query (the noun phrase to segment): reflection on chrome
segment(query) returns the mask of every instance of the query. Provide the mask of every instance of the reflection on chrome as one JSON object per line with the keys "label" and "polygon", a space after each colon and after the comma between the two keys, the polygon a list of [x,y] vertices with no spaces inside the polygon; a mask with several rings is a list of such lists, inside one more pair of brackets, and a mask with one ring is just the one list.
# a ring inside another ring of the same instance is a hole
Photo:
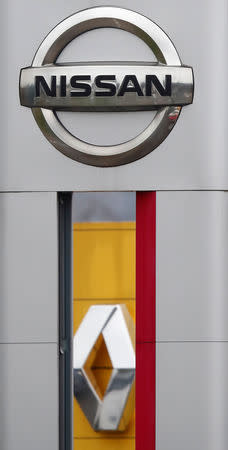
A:
{"label": "reflection on chrome", "polygon": [[[125,429],[131,417],[134,407],[135,354],[135,331],[133,321],[125,305],[98,305],[90,307],[74,337],[74,353],[73,357],[74,379],[74,394],[81,408],[94,430],[99,431],[121,431]],[[102,342],[103,337],[112,365],[112,373],[106,390],[103,396],[92,372],[92,365]]]}
{"label": "reflection on chrome", "polygon": [[[31,67],[21,71],[20,82],[20,94],[21,104],[31,108],[35,119],[42,132],[51,143],[55,147],[66,156],[82,163],[100,167],[112,167],[126,164],[141,158],[148,154],[158,147],[168,135],[178,119],[181,109],[177,115],[173,115],[173,108],[177,106],[182,107],[193,102],[193,72],[191,68],[183,65],[174,45],[164,31],[147,17],[133,11],[117,7],[96,7],[84,10],[72,15],[59,24],[49,33],[40,46],[35,56]],[[117,61],[86,63],[75,62],[63,65],[56,64],[58,57],[63,49],[74,39],[84,33],[94,29],[111,27],[124,30],[134,34],[148,45],[157,60],[157,64],[137,63],[129,61],[123,64]],[[152,121],[141,133],[130,140],[117,145],[99,146],[80,140],[64,127],[55,111],[62,110],[85,111],[129,111],[156,109],[156,114],[151,117]],[[74,97],[75,92],[70,92],[78,89],[76,75],[86,77],[87,83],[83,84],[85,97]],[[107,80],[108,75],[110,95],[100,96],[103,77]]]}

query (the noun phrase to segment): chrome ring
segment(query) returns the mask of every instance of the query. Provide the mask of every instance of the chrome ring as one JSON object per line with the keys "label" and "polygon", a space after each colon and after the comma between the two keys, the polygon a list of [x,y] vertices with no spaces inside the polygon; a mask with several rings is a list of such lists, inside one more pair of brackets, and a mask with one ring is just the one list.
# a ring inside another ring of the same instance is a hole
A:
{"label": "chrome ring", "polygon": [[[151,48],[159,63],[176,66],[181,66],[181,60],[172,42],[161,28],[149,19],[142,15],[133,11],[116,7],[97,7],[81,11],[69,17],[56,26],[43,41],[33,60],[32,67],[40,67],[47,64],[54,64],[62,51],[73,39],[85,32],[95,29],[108,27],[121,29],[132,33],[141,39]],[[101,146],[90,144],[75,137],[64,127],[54,111],[42,108],[32,108],[33,115],[43,133],[56,149],[72,159],[86,164],[103,167],[117,166],[134,161],[143,157],[160,145],[170,132],[179,116],[182,107],[171,106],[159,108],[154,118],[147,128],[136,137],[126,142],[112,146]]]}

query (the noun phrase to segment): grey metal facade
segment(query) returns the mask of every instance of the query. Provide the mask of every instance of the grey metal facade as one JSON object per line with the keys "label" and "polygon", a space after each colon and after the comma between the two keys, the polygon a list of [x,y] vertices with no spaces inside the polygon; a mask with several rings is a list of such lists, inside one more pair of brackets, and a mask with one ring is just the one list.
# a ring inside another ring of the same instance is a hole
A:
{"label": "grey metal facade", "polygon": [[[52,147],[39,130],[30,110],[20,106],[18,90],[20,68],[30,65],[36,50],[49,31],[61,20],[83,8],[108,4],[106,0],[51,1],[41,0],[2,0],[0,33],[2,45],[1,96],[0,209],[0,293],[0,450],[58,450],[59,432],[58,364],[59,360],[58,337],[58,238],[57,191],[123,191],[154,190],[159,191],[157,195],[157,450],[226,450],[228,441],[227,379],[228,371],[227,283],[228,241],[228,171],[226,99],[226,89],[228,72],[227,53],[227,0],[202,0],[198,3],[180,0],[152,2],[148,0],[113,0],[112,5],[133,9],[149,17],[163,28],[175,44],[183,62],[193,66],[195,75],[195,97],[193,105],[185,107],[173,131],[157,149],[142,159],[128,165],[112,168],[90,167],[69,159]],[[99,143],[113,143],[132,137],[146,126],[152,117],[150,112],[128,113],[99,113],[61,113],[62,120],[82,138]],[[153,60],[150,50],[134,37],[117,30],[91,32],[92,39],[82,36],[65,50],[58,60]]]}

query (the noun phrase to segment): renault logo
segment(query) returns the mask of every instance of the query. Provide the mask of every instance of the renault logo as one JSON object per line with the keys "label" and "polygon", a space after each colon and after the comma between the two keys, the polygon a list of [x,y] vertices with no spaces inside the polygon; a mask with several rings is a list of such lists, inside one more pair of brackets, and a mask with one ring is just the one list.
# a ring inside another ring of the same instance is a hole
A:
{"label": "renault logo", "polygon": [[[74,337],[74,354],[73,358],[74,378],[74,394],[80,406],[91,425],[97,431],[116,431],[124,430],[127,426],[134,408],[135,353],[134,324],[132,319],[125,305],[95,305],[90,307],[79,328]],[[103,396],[93,374],[91,367],[101,344],[101,337],[104,340],[113,368],[107,388]]]}
{"label": "renault logo", "polygon": [[[80,162],[101,167],[122,165],[137,160],[154,150],[167,136],[176,122],[180,114],[182,106],[191,104],[193,100],[193,69],[183,65],[174,46],[171,41],[162,29],[149,19],[135,12],[115,7],[96,7],[79,12],[68,18],[54,28],[40,46],[33,61],[32,66],[21,70],[20,81],[20,97],[22,105],[31,108],[34,116],[40,128],[48,140],[60,151],[67,156]],[[57,64],[56,60],[63,49],[74,39],[83,33],[94,29],[107,27],[118,28],[133,33],[144,41],[150,48],[157,59],[157,63],[115,62],[79,63]],[[60,111],[130,111],[141,111],[143,110],[156,110],[156,114],[148,127],[139,135],[127,142],[112,146],[102,146],[94,145],[84,142],[71,134],[62,124],[55,112]]]}

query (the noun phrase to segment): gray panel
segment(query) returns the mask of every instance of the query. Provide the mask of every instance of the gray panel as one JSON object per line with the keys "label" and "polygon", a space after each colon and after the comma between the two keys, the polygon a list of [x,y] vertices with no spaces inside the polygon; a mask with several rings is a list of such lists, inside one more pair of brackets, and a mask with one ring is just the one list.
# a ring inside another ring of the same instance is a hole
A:
{"label": "gray panel", "polygon": [[102,221],[106,222],[113,221],[135,221],[136,217],[136,195],[132,192],[108,192],[80,193],[80,192],[73,195],[72,212],[72,218],[73,222],[96,222]]}
{"label": "gray panel", "polygon": [[227,295],[228,289],[228,279],[227,275],[228,259],[228,194],[223,192],[159,192],[157,196],[157,339],[161,341],[184,340],[228,340],[228,329],[227,325],[228,309]]}
{"label": "gray panel", "polygon": [[226,450],[228,441],[228,382],[228,343],[159,343],[157,347],[157,443],[156,450]]}
{"label": "gray panel", "polygon": [[[184,108],[176,126],[168,138],[153,152],[141,160],[122,167],[105,169],[86,166],[71,160],[60,153],[46,140],[38,128],[30,110],[19,105],[18,82],[20,68],[30,65],[33,57],[39,45],[48,32],[61,20],[80,9],[88,7],[107,4],[107,0],[69,0],[67,2],[39,0],[3,0],[1,6],[1,26],[2,58],[4,66],[1,76],[2,91],[1,96],[2,114],[1,131],[2,150],[0,156],[0,190],[106,190],[169,189],[222,189],[228,186],[227,158],[226,113],[227,108],[225,92],[228,65],[225,56],[227,52],[227,0],[202,0],[196,8],[194,2],[184,2],[180,0],[174,0],[168,6],[166,0],[155,1],[152,8],[150,0],[113,0],[111,4],[133,9],[148,16],[164,29],[173,41],[183,62],[194,67],[196,85],[194,104]],[[67,58],[81,60],[90,58],[91,53],[95,54],[94,59],[128,59],[141,60],[142,43],[126,37],[115,47],[116,34],[112,29],[109,34],[110,38],[96,41],[96,35],[100,32],[94,32],[92,44],[77,46],[77,52],[69,50]],[[92,126],[95,140],[98,141],[97,131],[99,124],[103,135],[103,142],[114,141],[123,128],[127,128],[127,135],[137,134],[144,126],[142,121],[138,128],[139,113],[127,113],[116,121],[110,116],[110,127],[106,126],[106,115],[94,117],[89,126],[83,126],[84,137],[90,139]],[[75,121],[87,121],[86,116],[75,116]],[[145,51],[145,60],[150,58],[149,53]],[[145,116],[145,127],[148,122],[148,112]],[[22,26],[26,16],[26,27]]]}
{"label": "gray panel", "polygon": [[0,450],[58,450],[58,394],[57,347],[55,344],[47,345],[42,344],[26,345],[10,345],[4,344],[0,346],[0,377],[1,381],[0,386]]}
{"label": "gray panel", "polygon": [[0,342],[57,342],[58,310],[58,254],[57,225],[57,198],[56,193],[31,193],[5,194],[1,193],[0,198],[0,297]]}

